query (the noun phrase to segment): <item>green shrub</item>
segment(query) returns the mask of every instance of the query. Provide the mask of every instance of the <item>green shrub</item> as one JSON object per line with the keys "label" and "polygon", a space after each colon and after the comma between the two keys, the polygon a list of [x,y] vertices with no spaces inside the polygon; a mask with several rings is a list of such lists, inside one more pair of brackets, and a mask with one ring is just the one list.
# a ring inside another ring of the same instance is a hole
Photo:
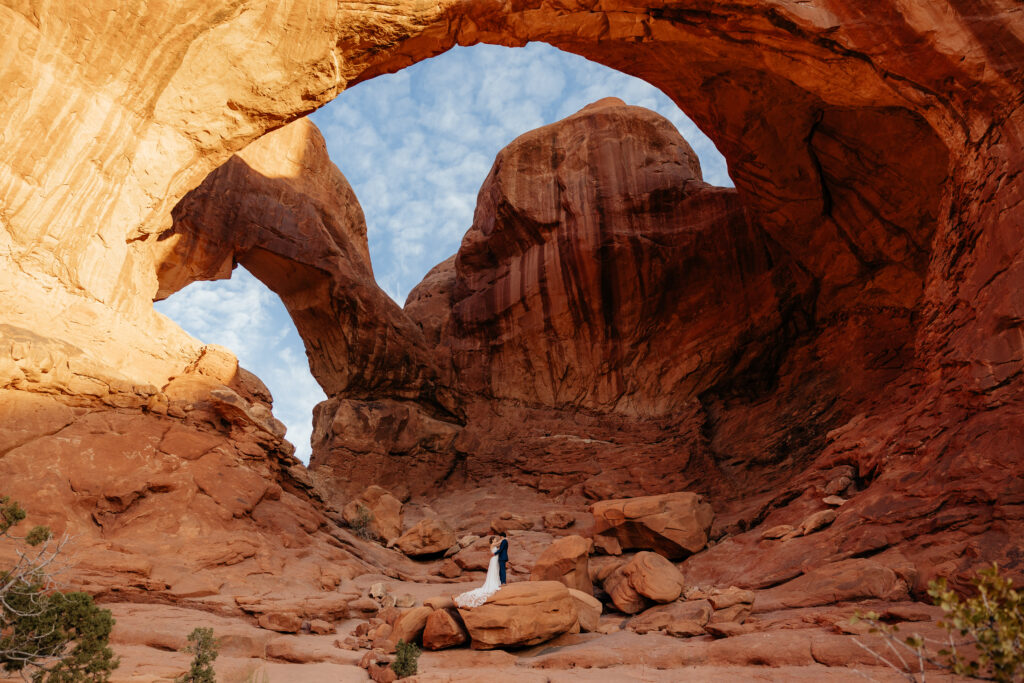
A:
{"label": "green shrub", "polygon": [[188,636],[189,643],[185,648],[185,652],[194,655],[189,672],[176,679],[176,683],[215,683],[216,679],[213,667],[213,663],[219,655],[219,647],[212,628],[197,627]]}
{"label": "green shrub", "polygon": [[396,656],[391,665],[392,669],[400,679],[415,675],[418,669],[418,659],[421,653],[420,649],[414,643],[407,643],[400,639],[396,647]]}
{"label": "green shrub", "polygon": [[954,643],[951,650],[941,649],[938,654],[947,658],[950,670],[959,675],[1003,681],[1018,681],[1024,679],[1024,604],[1021,593],[1013,589],[1011,579],[1000,577],[997,564],[988,569],[982,570],[974,582],[979,595],[965,600],[947,587],[945,578],[929,583],[929,594],[945,613],[946,618],[943,624],[948,630],[957,632],[977,649],[977,659],[971,659],[958,653]]}
{"label": "green shrub", "polygon": [[27,516],[19,504],[5,496],[0,498],[0,539],[25,545],[18,551],[19,559],[14,566],[0,571],[0,668],[8,672],[17,672],[38,683],[77,683],[86,681],[104,683],[118,664],[108,644],[114,621],[109,610],[99,609],[89,594],[78,592],[64,593],[59,591],[52,575],[54,565],[69,540],[67,536],[55,542],[49,528],[34,526],[25,537],[18,537],[10,531]]}
{"label": "green shrub", "polygon": [[[928,593],[946,615],[940,623],[950,634],[947,642],[934,642],[918,634],[902,639],[898,636],[898,627],[881,624],[877,613],[858,614],[852,621],[865,620],[872,626],[871,632],[880,634],[888,640],[890,645],[900,644],[916,661],[920,679],[916,678],[907,663],[895,648],[891,648],[901,666],[862,645],[878,659],[893,668],[909,674],[913,680],[924,680],[924,664],[931,664],[963,677],[1009,683],[1024,681],[1024,604],[1021,593],[1012,588],[1012,579],[1000,577],[997,564],[979,572],[973,583],[979,594],[965,600],[949,588],[943,578],[929,583]],[[969,647],[972,655],[965,655],[958,648]]]}
{"label": "green shrub", "polygon": [[363,504],[358,504],[355,518],[351,521],[349,525],[353,532],[360,538],[367,540],[376,540],[376,535],[371,527],[374,517],[371,511]]}

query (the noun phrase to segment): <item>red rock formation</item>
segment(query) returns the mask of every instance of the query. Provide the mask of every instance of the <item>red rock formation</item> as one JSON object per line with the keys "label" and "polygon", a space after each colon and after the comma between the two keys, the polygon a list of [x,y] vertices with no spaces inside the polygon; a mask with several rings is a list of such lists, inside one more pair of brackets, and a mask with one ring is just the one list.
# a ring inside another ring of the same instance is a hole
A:
{"label": "red rock formation", "polygon": [[[248,611],[231,599],[259,594],[272,584],[280,595],[318,595],[365,571],[366,563],[349,551],[334,547],[328,533],[328,521],[307,472],[293,456],[279,423],[270,415],[269,394],[260,382],[230,363],[232,356],[209,348],[202,358],[162,391],[133,393],[123,388],[107,400],[81,393],[74,397],[0,388],[0,477],[3,493],[26,506],[32,523],[46,524],[73,538],[65,554],[71,568],[64,579],[95,593],[175,602],[188,599],[219,611]],[[6,563],[14,549],[7,543],[0,550]],[[273,576],[286,564],[288,576]]]}
{"label": "red rock formation", "polygon": [[329,160],[321,133],[305,118],[258,140],[212,173],[173,209],[174,226],[159,237],[157,258],[160,287],[156,297],[161,300],[193,281],[230,277],[232,268],[239,263],[281,297],[306,345],[312,372],[329,395],[343,394],[350,397],[400,395],[417,398],[424,380],[430,377],[432,364],[423,352],[419,332],[374,281],[368,253],[365,221],[357,199],[341,172]]}
{"label": "red rock formation", "polygon": [[[294,456],[283,425],[273,417],[271,395],[227,350],[200,345],[156,314],[151,335],[142,321],[125,320],[110,308],[82,305],[58,323],[44,316],[37,332],[7,324],[0,326],[0,476],[3,492],[24,504],[35,521],[74,535],[75,583],[95,592],[164,601],[194,600],[218,610],[263,615],[266,623],[294,625],[297,613],[309,618],[343,615],[346,595],[335,593],[330,606],[301,607],[302,600],[329,591],[374,565],[394,572],[404,561],[399,555],[365,546],[358,557],[333,536],[339,533],[314,479]],[[331,363],[331,350],[350,349],[340,326],[315,325],[317,317],[343,310],[380,304],[382,298],[414,336],[417,330],[372,282],[360,209],[340,173],[328,162],[320,135],[304,121],[265,138],[243,157],[237,157],[181,204],[203,227],[178,221],[159,243],[164,295],[196,279],[227,276],[235,262],[241,259],[285,297],[314,347],[329,349],[320,360]],[[321,374],[356,391],[361,377],[322,369]],[[271,589],[290,604],[265,606],[254,598]],[[237,202],[208,202],[207,191],[223,191]],[[367,345],[357,346],[371,358],[381,330],[375,328]],[[351,299],[329,298],[331,286],[350,290]],[[91,314],[94,323],[108,332],[81,327],[83,314]],[[52,302],[65,301],[68,293],[57,290]],[[233,230],[245,221],[248,239]],[[15,321],[24,312],[19,304],[12,309]],[[71,344],[66,334],[81,331]],[[336,335],[325,341],[314,333]]]}
{"label": "red rock formation", "polygon": [[[864,0],[624,5],[455,2],[394,5],[386,12],[313,0],[148,4],[130,11],[91,13],[81,3],[0,6],[0,80],[13,95],[0,103],[0,323],[4,324],[3,387],[15,393],[3,408],[46,402],[5,423],[2,462],[29,508],[43,509],[35,459],[11,456],[19,447],[64,444],[51,435],[70,427],[132,439],[166,420],[188,420],[188,390],[199,396],[196,431],[245,432],[264,480],[278,481],[273,424],[244,393],[191,378],[163,392],[199,356],[199,346],[150,310],[177,200],[247,143],[321,105],[347,85],[439,53],[454,44],[547,42],[648,80],[665,91],[706,130],[729,160],[736,193],[703,187],[679,168],[686,191],[643,208],[670,214],[687,202],[722,222],[693,231],[691,244],[647,245],[619,228],[594,251],[537,236],[602,237],[608,226],[550,213],[549,196],[523,206],[520,189],[496,168],[464,259],[416,296],[424,337],[395,309],[378,308],[350,235],[319,229],[308,253],[256,221],[270,248],[248,244],[228,225],[232,246],[287,297],[311,347],[311,363],[333,397],[317,414],[319,470],[337,483],[362,489],[362,479],[403,478],[422,492],[451,473],[450,482],[500,474],[543,490],[603,497],[690,488],[721,502],[718,531],[734,537],[687,561],[685,569],[726,585],[770,585],[839,559],[865,555],[920,585],[936,572],[954,575],[989,559],[1020,567],[1023,345],[1020,300],[1024,52],[1015,2],[945,3]],[[147,485],[109,458],[111,490],[81,481],[83,495],[62,488],[59,514],[84,524],[94,512],[123,516]],[[837,467],[853,468],[853,495],[828,527],[788,541],[764,542],[751,525],[797,525],[821,508],[820,495]],[[261,483],[242,475],[242,503],[217,504],[242,525],[262,508]],[[346,305],[369,307],[373,324],[326,329],[352,316]],[[526,307],[554,291],[566,307],[539,317]],[[670,345],[641,329],[649,314],[676,337]],[[703,330],[705,300],[715,300],[723,330]],[[624,181],[618,201],[598,203],[615,218],[634,188]],[[143,413],[175,397],[184,416]],[[595,263],[614,264],[628,280],[594,276]],[[569,169],[539,157],[540,180]],[[561,196],[593,203],[588,187],[566,187]],[[561,281],[538,260],[542,255],[568,266]],[[263,182],[232,161],[232,181]],[[688,325],[658,296],[672,290]],[[437,341],[456,369],[423,348]],[[123,574],[145,574],[145,565],[130,560]],[[352,262],[320,267],[343,251]],[[662,288],[649,286],[648,273],[660,273]],[[722,276],[686,281],[690,271]],[[216,482],[227,460],[206,473]],[[583,140],[578,151],[603,158]],[[506,221],[496,233],[485,220]]]}

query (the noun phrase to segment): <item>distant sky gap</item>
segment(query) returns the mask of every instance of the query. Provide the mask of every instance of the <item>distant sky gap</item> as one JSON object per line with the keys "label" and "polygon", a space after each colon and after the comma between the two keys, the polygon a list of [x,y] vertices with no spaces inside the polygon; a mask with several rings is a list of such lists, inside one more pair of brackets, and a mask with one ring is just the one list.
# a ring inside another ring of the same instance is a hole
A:
{"label": "distant sky gap", "polygon": [[[391,75],[382,76],[353,87],[310,116],[324,134],[331,158],[351,183],[366,215],[370,253],[377,282],[399,305],[432,267],[455,253],[472,220],[477,193],[497,153],[518,135],[568,116],[595,100],[611,96],[657,111],[672,122],[699,155],[706,182],[731,187],[724,160],[710,141],[663,93],[645,82],[543,44],[534,43],[520,49],[491,46],[459,47]],[[281,301],[243,268],[238,268],[230,281],[194,283],[155,307],[203,342],[222,344],[235,352],[243,366],[260,376],[275,398],[274,414],[288,426],[288,437],[305,463],[309,461],[312,407],[326,398],[309,371],[302,343]]]}

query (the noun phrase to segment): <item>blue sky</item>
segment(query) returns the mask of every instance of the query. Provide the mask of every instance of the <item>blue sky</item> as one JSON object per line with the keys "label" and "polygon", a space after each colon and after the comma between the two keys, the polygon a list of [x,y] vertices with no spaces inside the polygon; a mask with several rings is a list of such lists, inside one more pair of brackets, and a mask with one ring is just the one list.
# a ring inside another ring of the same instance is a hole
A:
{"label": "blue sky", "polygon": [[[706,182],[731,186],[724,160],[711,143],[665,95],[645,82],[539,43],[522,48],[491,46],[460,47],[391,75],[379,77],[351,88],[311,116],[326,138],[330,157],[351,183],[366,215],[370,252],[377,283],[401,305],[410,291],[433,266],[454,254],[471,223],[477,194],[497,152],[522,133],[566,117],[593,101],[610,96],[657,111],[671,121],[699,154]],[[288,437],[302,460],[309,460],[312,407],[325,396],[310,375],[301,341],[279,299],[240,267],[229,281],[194,283],[155,307],[202,341],[221,344],[235,351],[242,365],[261,377],[275,397],[275,415],[288,426]]]}

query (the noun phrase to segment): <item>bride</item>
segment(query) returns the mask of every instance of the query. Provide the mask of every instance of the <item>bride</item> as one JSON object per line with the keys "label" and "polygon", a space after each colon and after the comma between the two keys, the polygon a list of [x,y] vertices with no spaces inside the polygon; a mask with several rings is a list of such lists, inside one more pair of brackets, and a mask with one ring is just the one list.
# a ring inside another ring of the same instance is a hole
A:
{"label": "bride", "polygon": [[486,578],[482,586],[454,597],[454,602],[458,607],[467,608],[478,607],[484,604],[488,598],[501,588],[498,566],[498,537],[494,535],[491,539],[491,557],[489,561]]}

